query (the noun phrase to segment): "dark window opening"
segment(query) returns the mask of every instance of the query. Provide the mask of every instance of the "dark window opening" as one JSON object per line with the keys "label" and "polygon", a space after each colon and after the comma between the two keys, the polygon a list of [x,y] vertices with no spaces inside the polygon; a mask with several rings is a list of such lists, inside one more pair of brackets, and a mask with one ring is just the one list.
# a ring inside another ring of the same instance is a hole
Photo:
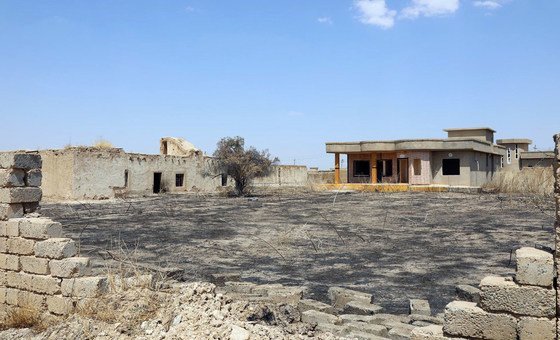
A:
{"label": "dark window opening", "polygon": [[168,154],[168,145],[167,141],[163,141],[163,154],[166,155]]}
{"label": "dark window opening", "polygon": [[442,163],[443,175],[460,175],[460,159],[443,159]]}
{"label": "dark window opening", "polygon": [[222,174],[221,177],[221,185],[223,186],[227,186],[227,178],[228,178],[227,174]]}
{"label": "dark window opening", "polygon": [[178,187],[183,187],[184,183],[184,174],[176,174],[175,182],[175,186]]}
{"label": "dark window opening", "polygon": [[383,177],[392,177],[393,175],[393,164],[392,160],[389,159],[385,160],[381,159],[383,160],[379,160],[376,162],[377,166],[377,176],[378,182],[381,182]]}
{"label": "dark window opening", "polygon": [[124,186],[125,188],[128,187],[129,174],[128,170],[125,170],[124,175]]}
{"label": "dark window opening", "polygon": [[369,161],[361,160],[355,160],[354,163],[353,172],[355,177],[365,177],[370,176],[370,163]]}

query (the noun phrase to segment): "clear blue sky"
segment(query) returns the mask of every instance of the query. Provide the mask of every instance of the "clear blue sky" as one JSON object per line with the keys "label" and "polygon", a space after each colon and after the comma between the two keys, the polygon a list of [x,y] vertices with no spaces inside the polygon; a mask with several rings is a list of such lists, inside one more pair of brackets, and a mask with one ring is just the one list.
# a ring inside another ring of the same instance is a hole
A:
{"label": "clear blue sky", "polygon": [[45,0],[40,1],[0,0],[0,149],[60,148],[67,144],[88,145],[101,137],[128,151],[157,153],[160,136],[182,136],[210,154],[221,137],[239,135],[245,137],[247,144],[268,149],[283,162],[331,168],[333,157],[325,154],[324,142],[427,137],[444,138],[443,127],[489,126],[498,130],[497,138],[525,137],[533,139],[540,149],[552,148],[552,135],[560,130],[560,0],[507,0],[485,1],[433,0],[331,0],[239,1]]}

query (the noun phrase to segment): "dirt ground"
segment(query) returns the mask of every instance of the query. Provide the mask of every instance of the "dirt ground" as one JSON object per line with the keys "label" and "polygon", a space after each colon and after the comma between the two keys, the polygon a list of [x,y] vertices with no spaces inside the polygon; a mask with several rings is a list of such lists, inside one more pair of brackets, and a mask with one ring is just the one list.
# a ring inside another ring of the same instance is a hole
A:
{"label": "dirt ground", "polygon": [[256,198],[228,198],[192,195],[166,195],[135,199],[89,203],[43,204],[42,213],[63,223],[67,235],[81,242],[81,255],[93,257],[96,271],[105,271],[107,264],[130,261],[147,266],[180,268],[183,281],[208,280],[214,273],[237,273],[244,280],[260,283],[277,283],[308,286],[308,297],[326,301],[326,290],[331,286],[344,286],[374,294],[375,302],[391,313],[406,313],[408,298],[427,298],[437,313],[453,298],[456,284],[476,284],[486,275],[505,275],[514,273],[514,262],[510,262],[510,252],[520,246],[553,246],[553,203],[537,204],[530,198],[499,195],[447,193],[305,193],[262,195]]}

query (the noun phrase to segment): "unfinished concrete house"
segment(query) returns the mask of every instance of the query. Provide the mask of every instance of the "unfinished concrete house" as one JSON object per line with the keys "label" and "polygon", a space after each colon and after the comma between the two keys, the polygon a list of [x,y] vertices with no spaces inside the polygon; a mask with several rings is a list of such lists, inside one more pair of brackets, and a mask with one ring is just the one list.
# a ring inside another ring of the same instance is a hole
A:
{"label": "unfinished concrete house", "polygon": [[326,153],[333,153],[335,157],[335,183],[340,184],[340,159],[341,153],[347,155],[347,182],[363,184],[394,183],[412,185],[438,185],[478,187],[491,180],[501,166],[502,158],[505,154],[506,147],[494,143],[494,129],[485,128],[476,128],[446,129],[448,135],[447,139],[413,139],[385,141],[335,142],[326,143]]}
{"label": "unfinished concrete house", "polygon": [[[205,155],[192,144],[180,138],[166,137],[160,140],[160,154],[148,154],[128,153],[119,148],[70,147],[65,149],[40,151],[43,162],[43,192],[46,199],[57,200],[104,199],[125,196],[139,196],[165,192],[176,193],[216,193],[233,184],[233,180],[225,175],[212,173],[211,163],[213,158]],[[275,166],[268,177],[255,180],[254,186],[307,186],[307,168],[303,166]]]}
{"label": "unfinished concrete house", "polygon": [[532,140],[528,139],[498,139],[496,143],[506,148],[505,153],[502,159],[501,166],[504,170],[518,171],[526,168],[541,167],[552,167],[554,162],[554,151],[530,151],[529,147],[532,143]]}

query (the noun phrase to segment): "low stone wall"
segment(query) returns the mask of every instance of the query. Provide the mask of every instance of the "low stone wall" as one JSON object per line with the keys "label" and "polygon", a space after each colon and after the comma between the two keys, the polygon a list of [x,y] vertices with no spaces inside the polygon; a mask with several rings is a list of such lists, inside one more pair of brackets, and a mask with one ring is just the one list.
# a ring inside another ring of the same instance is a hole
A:
{"label": "low stone wall", "polygon": [[77,246],[73,240],[63,237],[62,225],[47,218],[41,218],[34,212],[38,209],[41,196],[41,159],[38,154],[24,153],[0,153],[0,320],[9,317],[10,312],[17,308],[24,308],[39,312],[60,315],[68,314],[75,309],[78,303],[99,295],[107,288],[107,279],[103,277],[84,277],[90,270],[90,259],[77,256]]}
{"label": "low stone wall", "polygon": [[446,306],[443,328],[432,327],[416,329],[413,333],[413,339],[432,340],[453,338],[498,339],[532,339],[551,340],[556,339],[556,292],[553,286],[554,276],[554,262],[552,254],[532,248],[522,248],[516,251],[516,262],[517,266],[515,278],[489,276],[483,279],[480,284],[480,302],[454,301]]}

